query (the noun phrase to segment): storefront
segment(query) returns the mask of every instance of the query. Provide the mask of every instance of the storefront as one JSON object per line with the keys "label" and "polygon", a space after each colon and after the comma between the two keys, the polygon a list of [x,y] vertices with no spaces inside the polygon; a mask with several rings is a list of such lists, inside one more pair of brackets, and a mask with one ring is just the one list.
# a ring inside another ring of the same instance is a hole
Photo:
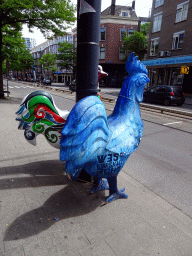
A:
{"label": "storefront", "polygon": [[70,83],[73,79],[73,72],[71,71],[67,71],[63,72],[61,71],[57,71],[59,72],[55,72],[54,75],[54,79],[55,83],[62,83],[66,84],[68,80]]}
{"label": "storefront", "polygon": [[158,59],[142,61],[142,62],[147,68],[149,72],[149,76],[150,80],[148,87],[151,87],[159,85],[177,85],[182,86],[184,93],[187,93],[192,94],[192,82],[191,84],[192,78],[192,56],[190,55],[188,56],[183,56],[167,58],[158,58]]}

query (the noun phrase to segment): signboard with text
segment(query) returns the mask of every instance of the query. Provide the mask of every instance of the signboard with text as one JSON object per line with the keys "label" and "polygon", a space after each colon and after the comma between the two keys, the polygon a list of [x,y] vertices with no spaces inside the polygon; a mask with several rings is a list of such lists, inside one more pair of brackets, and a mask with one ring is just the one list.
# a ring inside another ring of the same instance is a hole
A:
{"label": "signboard with text", "polygon": [[181,70],[180,73],[183,74],[189,74],[189,67],[187,66],[181,66]]}

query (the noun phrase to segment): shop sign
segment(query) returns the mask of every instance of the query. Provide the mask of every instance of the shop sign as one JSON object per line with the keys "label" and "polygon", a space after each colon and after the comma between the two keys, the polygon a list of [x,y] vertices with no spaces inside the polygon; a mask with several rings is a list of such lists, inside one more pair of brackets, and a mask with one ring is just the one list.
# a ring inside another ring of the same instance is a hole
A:
{"label": "shop sign", "polygon": [[181,70],[180,73],[183,74],[189,74],[189,67],[185,66],[181,66]]}

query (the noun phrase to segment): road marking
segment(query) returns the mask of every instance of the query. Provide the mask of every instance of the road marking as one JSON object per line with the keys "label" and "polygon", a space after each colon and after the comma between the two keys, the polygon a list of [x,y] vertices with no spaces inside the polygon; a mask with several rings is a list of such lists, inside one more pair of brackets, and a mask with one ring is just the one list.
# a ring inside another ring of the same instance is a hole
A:
{"label": "road marking", "polygon": [[169,125],[176,124],[183,123],[183,121],[178,121],[180,122],[167,123],[162,125],[166,125],[164,126]]}
{"label": "road marking", "polygon": [[33,88],[35,87],[27,86],[24,88],[28,87],[29,88]]}
{"label": "road marking", "polygon": [[26,86],[20,86],[20,88],[26,88]]}
{"label": "road marking", "polygon": [[21,88],[18,86],[14,86],[14,88]]}
{"label": "road marking", "polygon": [[9,88],[13,88],[15,87],[9,86]]}

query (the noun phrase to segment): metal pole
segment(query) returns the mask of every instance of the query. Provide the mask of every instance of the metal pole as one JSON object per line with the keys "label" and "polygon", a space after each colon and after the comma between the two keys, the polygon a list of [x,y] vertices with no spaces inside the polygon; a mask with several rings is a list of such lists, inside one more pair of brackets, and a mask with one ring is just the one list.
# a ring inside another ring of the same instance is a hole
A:
{"label": "metal pole", "polygon": [[[99,47],[100,29],[101,7],[101,0],[78,0],[77,7],[77,60],[76,83],[76,102],[87,96],[93,95],[97,95],[98,89],[97,90],[98,80],[98,75],[99,53]],[[79,180],[92,181],[92,177],[88,174],[87,174],[83,168],[79,176]]]}
{"label": "metal pole", "polygon": [[77,84],[76,95],[76,102],[87,96],[93,95],[97,95],[98,89],[97,90],[98,78],[99,51],[100,24],[101,12],[101,0],[78,0],[77,21],[77,65],[76,80]]}

